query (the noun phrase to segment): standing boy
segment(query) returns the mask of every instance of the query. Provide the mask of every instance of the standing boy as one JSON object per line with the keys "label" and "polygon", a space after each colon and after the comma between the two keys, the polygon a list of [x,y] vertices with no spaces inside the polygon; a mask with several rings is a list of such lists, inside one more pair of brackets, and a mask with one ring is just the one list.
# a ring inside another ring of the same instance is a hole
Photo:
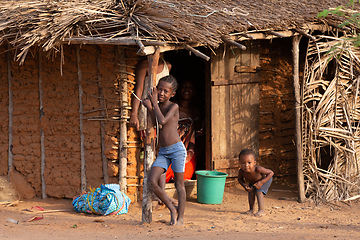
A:
{"label": "standing boy", "polygon": [[[274,174],[272,170],[256,165],[255,154],[251,149],[245,149],[240,152],[239,157],[240,164],[241,168],[240,168],[238,177],[238,181],[241,185],[248,193],[248,200],[250,209],[246,212],[249,214],[254,214],[255,194],[257,199],[259,209],[255,216],[262,216],[264,213],[264,195],[266,195],[272,181],[272,177]],[[249,185],[246,184],[245,181],[249,183]]]}
{"label": "standing boy", "polygon": [[[181,140],[177,131],[177,127],[179,118],[179,106],[175,103],[171,102],[169,99],[175,95],[177,87],[176,79],[173,76],[169,75],[160,79],[157,88],[153,88],[151,93],[149,91],[149,97],[142,102],[145,107],[149,110],[151,115],[156,118],[160,126],[159,141],[159,152],[157,157],[151,168],[148,179],[150,188],[161,201],[167,206],[170,211],[171,217],[170,225],[183,225],[184,223],[183,217],[185,208],[186,196],[183,177],[184,177],[185,162],[186,156],[186,150]],[[178,195],[178,207],[176,208],[167,195],[164,190],[159,184],[159,180],[161,176],[168,168],[171,163],[174,172],[175,180],[175,185]]]}

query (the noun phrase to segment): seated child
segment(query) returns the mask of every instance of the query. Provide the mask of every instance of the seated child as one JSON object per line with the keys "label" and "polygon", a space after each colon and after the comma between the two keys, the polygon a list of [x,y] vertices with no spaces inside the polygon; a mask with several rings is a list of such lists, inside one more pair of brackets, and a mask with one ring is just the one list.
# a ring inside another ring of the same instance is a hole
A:
{"label": "seated child", "polygon": [[[262,216],[264,213],[264,195],[266,195],[272,181],[272,177],[274,174],[272,170],[256,165],[255,154],[252,150],[248,149],[244,149],[239,153],[240,168],[238,177],[238,181],[243,188],[248,192],[248,199],[250,208],[247,212],[249,215],[254,213],[255,196],[256,194],[259,209],[255,216]],[[249,183],[249,185],[246,184],[245,181]]]}

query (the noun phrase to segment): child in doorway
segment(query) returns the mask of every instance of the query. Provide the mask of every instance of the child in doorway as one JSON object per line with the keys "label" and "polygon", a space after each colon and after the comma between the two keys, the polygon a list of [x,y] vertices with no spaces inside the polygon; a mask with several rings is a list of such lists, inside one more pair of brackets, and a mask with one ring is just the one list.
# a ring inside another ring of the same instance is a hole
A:
{"label": "child in doorway", "polygon": [[[264,215],[264,195],[266,195],[272,181],[272,178],[274,174],[272,170],[256,165],[255,154],[252,150],[248,149],[244,149],[239,153],[240,168],[238,176],[238,181],[243,188],[248,192],[249,209],[246,213],[250,214],[254,214],[255,196],[256,196],[258,203],[259,211],[253,216],[260,216]],[[249,185],[246,184],[245,181],[249,183]]]}
{"label": "child in doorway", "polygon": [[[135,128],[139,133],[142,140],[146,137],[146,132],[145,130],[146,126],[146,122],[144,117],[147,113],[145,106],[140,105],[140,100],[134,97],[131,104],[132,110],[129,122],[131,126]],[[150,76],[149,71],[149,60],[145,60],[138,63],[136,67],[136,72],[135,79],[136,83],[134,91],[135,96],[137,96],[142,99],[145,98],[146,92],[148,88],[145,86]],[[165,76],[169,75],[172,66],[169,62],[164,60],[163,56],[165,55],[161,54],[158,64],[157,71],[155,78],[157,84],[160,79]],[[153,197],[153,207],[156,209],[163,205],[160,199]],[[165,189],[166,181],[166,174],[164,173],[161,178],[159,183],[162,188]],[[177,201],[169,196],[169,197],[173,204],[177,205]]]}
{"label": "child in doorway", "polygon": [[[175,103],[171,102],[169,99],[175,95],[177,87],[177,81],[173,76],[169,75],[160,79],[157,88],[153,88],[151,93],[149,91],[149,97],[142,102],[144,106],[148,109],[153,118],[156,118],[159,123],[160,128],[159,137],[159,153],[151,168],[148,181],[150,188],[161,201],[167,206],[170,211],[171,217],[170,225],[184,225],[184,221],[183,218],[185,209],[186,195],[184,184],[184,177],[186,150],[181,140],[177,131],[177,127],[179,118],[179,106]],[[173,204],[161,186],[159,186],[159,180],[161,176],[168,168],[171,163],[174,172],[175,180],[175,185],[178,195],[178,208]]]}

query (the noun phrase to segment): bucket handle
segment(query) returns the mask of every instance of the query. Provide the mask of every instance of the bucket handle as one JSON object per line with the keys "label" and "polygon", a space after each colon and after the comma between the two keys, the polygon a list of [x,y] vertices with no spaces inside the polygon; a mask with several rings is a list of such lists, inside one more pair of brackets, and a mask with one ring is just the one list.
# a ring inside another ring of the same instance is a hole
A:
{"label": "bucket handle", "polygon": [[[215,168],[213,171],[214,172],[218,172]],[[209,175],[209,173],[204,174],[207,175]]]}

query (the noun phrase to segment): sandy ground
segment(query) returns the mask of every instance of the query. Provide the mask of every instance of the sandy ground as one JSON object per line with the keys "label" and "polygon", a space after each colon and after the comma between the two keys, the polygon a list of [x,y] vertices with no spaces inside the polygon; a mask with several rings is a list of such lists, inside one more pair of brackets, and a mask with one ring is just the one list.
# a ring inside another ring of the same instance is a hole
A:
{"label": "sandy ground", "polygon": [[[141,224],[141,207],[139,203],[131,204],[128,214],[113,216],[98,216],[90,214],[81,214],[74,211],[71,204],[71,200],[65,199],[48,199],[44,200],[36,199],[22,201],[19,205],[11,207],[0,206],[1,217],[0,222],[0,239],[7,239],[94,239],[202,239],[213,240],[233,238],[252,239],[264,238],[269,239],[360,239],[360,203],[356,201],[345,203],[341,202],[317,206],[311,202],[297,203],[296,198],[296,192],[284,187],[273,185],[265,199],[266,203],[266,215],[262,217],[255,217],[243,213],[248,210],[247,193],[237,184],[226,187],[222,204],[212,205],[197,203],[194,198],[187,201],[185,216],[185,227],[179,227],[169,226],[169,212],[165,209],[153,211],[153,222],[149,224]],[[60,212],[44,213],[23,211],[35,206],[40,206],[46,210],[65,210]],[[26,222],[26,220],[35,216],[43,216],[43,219]],[[7,222],[8,218],[19,220],[19,224]]]}

